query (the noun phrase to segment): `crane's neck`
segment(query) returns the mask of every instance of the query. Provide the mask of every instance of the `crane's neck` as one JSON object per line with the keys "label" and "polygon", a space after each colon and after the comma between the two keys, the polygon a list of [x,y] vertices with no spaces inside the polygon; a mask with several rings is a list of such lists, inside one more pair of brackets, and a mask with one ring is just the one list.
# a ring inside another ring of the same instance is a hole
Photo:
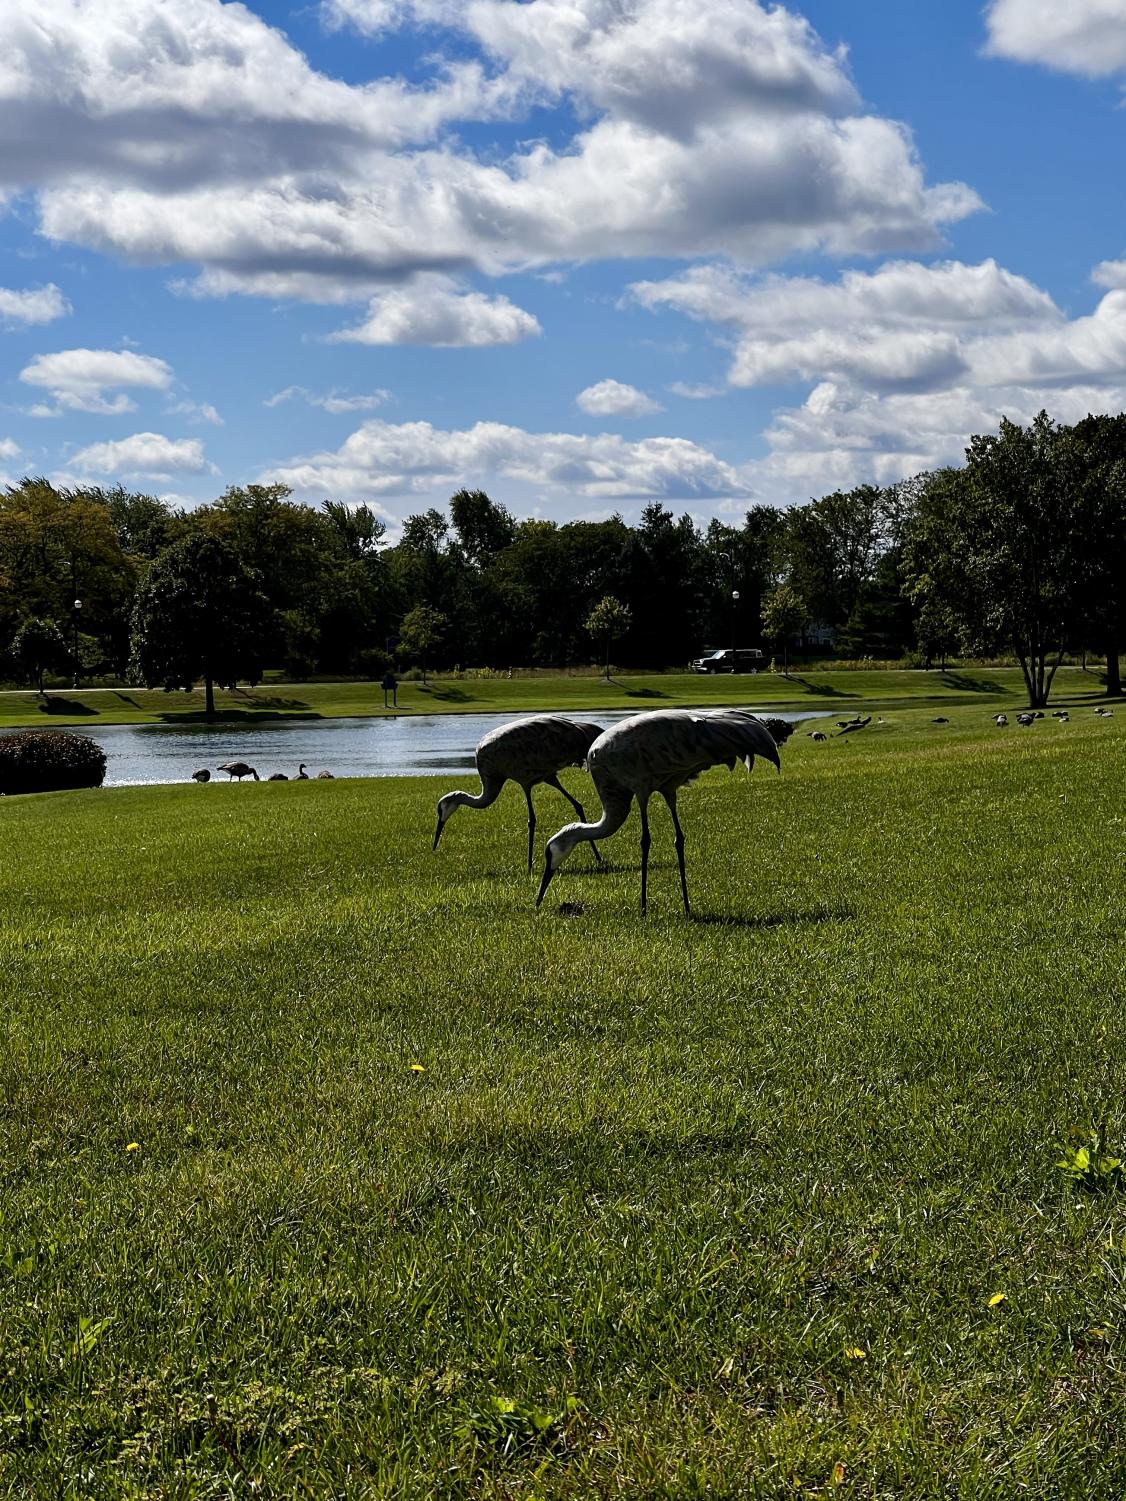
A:
{"label": "crane's neck", "polygon": [[459,807],[467,807],[477,809],[484,809],[492,805],[499,795],[502,786],[501,782],[483,778],[481,793],[473,794],[459,790],[448,794],[441,800],[447,817]]}
{"label": "crane's neck", "polygon": [[632,801],[632,794],[622,788],[602,786],[599,790],[602,806],[602,815],[596,822],[578,822],[565,826],[549,842],[549,846],[552,869],[557,869],[577,844],[584,841],[596,842],[610,836],[620,828],[627,818]]}

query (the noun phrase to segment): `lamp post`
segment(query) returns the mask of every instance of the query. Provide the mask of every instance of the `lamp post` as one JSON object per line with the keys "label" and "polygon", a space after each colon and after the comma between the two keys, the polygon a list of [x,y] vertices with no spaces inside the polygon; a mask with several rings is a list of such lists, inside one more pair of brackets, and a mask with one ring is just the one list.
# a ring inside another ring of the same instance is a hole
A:
{"label": "lamp post", "polygon": [[734,653],[737,649],[737,612],[740,593],[737,589],[733,589],[731,594],[732,604],[732,650]]}
{"label": "lamp post", "polygon": [[79,685],[79,662],[78,649],[79,619],[82,606],[82,600],[76,597],[73,602],[72,643],[72,663],[73,671],[72,688],[77,689]]}

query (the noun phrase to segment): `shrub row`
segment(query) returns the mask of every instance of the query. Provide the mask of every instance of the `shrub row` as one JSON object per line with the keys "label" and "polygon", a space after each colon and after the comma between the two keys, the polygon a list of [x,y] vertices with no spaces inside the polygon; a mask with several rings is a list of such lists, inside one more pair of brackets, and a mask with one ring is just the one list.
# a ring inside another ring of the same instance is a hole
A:
{"label": "shrub row", "polygon": [[39,792],[96,787],[103,783],[106,767],[106,755],[99,745],[87,736],[57,730],[26,731],[0,736],[0,795]]}

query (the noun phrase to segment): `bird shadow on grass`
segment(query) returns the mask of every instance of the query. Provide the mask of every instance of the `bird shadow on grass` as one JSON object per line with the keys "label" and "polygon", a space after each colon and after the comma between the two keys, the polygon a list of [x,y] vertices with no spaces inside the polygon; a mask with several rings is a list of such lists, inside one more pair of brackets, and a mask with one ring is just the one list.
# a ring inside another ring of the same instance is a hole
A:
{"label": "bird shadow on grass", "polygon": [[626,695],[633,698],[650,699],[667,699],[671,696],[663,691],[646,687],[633,688],[625,689]]}

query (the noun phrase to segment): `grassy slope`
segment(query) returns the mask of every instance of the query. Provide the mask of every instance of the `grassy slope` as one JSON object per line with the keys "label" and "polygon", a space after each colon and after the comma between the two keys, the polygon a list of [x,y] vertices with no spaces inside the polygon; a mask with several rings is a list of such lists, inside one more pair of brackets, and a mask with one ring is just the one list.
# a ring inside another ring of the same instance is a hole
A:
{"label": "grassy slope", "polygon": [[[1107,1117],[1111,1141],[1126,1146],[1122,1025],[1125,717],[995,731],[980,706],[935,727],[924,710],[825,746],[792,740],[780,776],[709,773],[683,800],[697,923],[680,918],[667,821],[656,814],[651,918],[637,916],[636,820],[604,848],[615,868],[600,876],[580,850],[537,915],[522,858],[523,801],[512,788],[489,815],[459,814],[432,855],[433,781],[367,781],[69,794],[0,802],[0,1172],[0,1489],[47,1495],[58,1475],[86,1476],[84,1495],[264,1495],[556,1496],[814,1493],[842,1476],[842,1495],[1121,1495],[1126,1209],[1069,1188],[1054,1165],[1067,1128]],[[570,1395],[580,1406],[539,1441],[531,1413],[561,1414]],[[541,793],[544,830],[564,821],[562,800]],[[102,1333],[83,1354],[80,1318]],[[525,1404],[497,1419],[492,1398]]]}
{"label": "grassy slope", "polygon": [[[511,679],[435,679],[428,689],[417,683],[402,683],[398,694],[401,712],[523,712],[539,710],[693,706],[736,702],[804,706],[821,701],[890,704],[979,702],[1000,704],[1025,700],[1019,669],[974,669],[937,672],[867,670],[797,673],[790,679],[768,673],[740,677],[678,674],[628,676],[608,684],[595,677],[539,676]],[[124,689],[52,693],[56,712],[44,714],[34,694],[0,691],[0,726],[162,722],[187,716],[203,718],[203,695]],[[226,717],[359,716],[384,714],[381,689],[370,683],[272,684],[253,690],[217,694],[217,707]],[[1103,692],[1099,677],[1067,667],[1056,676],[1056,701],[1096,700]]]}

